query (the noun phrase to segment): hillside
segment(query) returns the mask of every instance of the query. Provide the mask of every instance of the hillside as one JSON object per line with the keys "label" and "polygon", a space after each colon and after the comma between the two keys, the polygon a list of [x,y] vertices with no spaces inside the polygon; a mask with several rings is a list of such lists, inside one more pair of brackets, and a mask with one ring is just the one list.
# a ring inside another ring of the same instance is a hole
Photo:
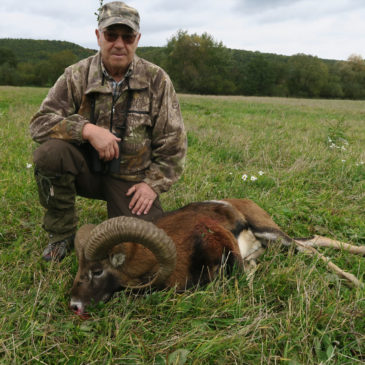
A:
{"label": "hillside", "polygon": [[50,54],[66,51],[70,51],[79,59],[85,58],[95,53],[95,50],[87,49],[73,43],[64,41],[48,40],[19,39],[18,39],[4,38],[0,40],[0,48],[10,49],[14,54],[19,62],[23,62],[36,63],[43,60],[48,59]]}
{"label": "hillside", "polygon": [[[11,50],[14,54],[18,62],[23,62],[36,63],[48,59],[51,54],[67,51],[71,51],[79,60],[93,55],[98,50],[88,49],[73,43],[64,41],[50,40],[17,39],[4,38],[0,38],[0,49],[3,48]],[[142,57],[147,59],[152,62],[157,63],[161,62],[161,57],[164,52],[165,47],[138,47],[138,54]]]}
{"label": "hillside", "polygon": [[[140,47],[136,50],[138,55],[164,68],[172,80],[177,91],[183,93],[229,95],[282,96],[291,97],[365,99],[365,62],[361,57],[353,56],[348,62],[325,59],[303,54],[288,56],[227,48],[207,34],[201,36],[181,31],[169,41],[165,47]],[[84,48],[76,44],[62,41],[20,39],[0,39],[0,85],[14,85],[51,86],[63,72],[65,67],[91,55],[95,54],[96,50]]]}

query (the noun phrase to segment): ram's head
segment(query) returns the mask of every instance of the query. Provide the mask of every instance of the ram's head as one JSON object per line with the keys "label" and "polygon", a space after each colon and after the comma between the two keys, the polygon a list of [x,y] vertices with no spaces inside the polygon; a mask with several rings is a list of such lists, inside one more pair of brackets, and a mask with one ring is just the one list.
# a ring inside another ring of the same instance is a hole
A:
{"label": "ram's head", "polygon": [[[164,287],[166,281],[173,271],[176,263],[176,249],[174,243],[167,234],[152,223],[129,217],[116,217],[108,220],[96,226],[92,225],[84,225],[78,231],[75,238],[75,247],[79,265],[71,292],[71,309],[78,314],[82,314],[91,302],[97,303],[101,301],[105,302],[117,291],[124,287],[133,288],[142,288],[150,286]],[[124,273],[123,267],[130,259],[129,255],[134,253],[130,248],[135,244],[139,244],[145,247],[146,255],[145,265],[152,259],[158,263],[155,272],[148,272],[143,279],[148,280],[141,283],[140,278],[134,279]]]}

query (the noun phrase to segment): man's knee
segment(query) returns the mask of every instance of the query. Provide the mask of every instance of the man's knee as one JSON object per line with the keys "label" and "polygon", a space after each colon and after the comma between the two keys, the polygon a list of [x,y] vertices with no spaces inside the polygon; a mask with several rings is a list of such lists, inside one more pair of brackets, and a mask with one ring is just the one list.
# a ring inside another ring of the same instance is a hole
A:
{"label": "man's knee", "polygon": [[47,171],[60,174],[69,173],[76,175],[86,166],[86,162],[82,152],[81,152],[80,148],[65,141],[57,139],[50,139],[39,146],[34,152],[34,162],[37,168],[43,171]]}

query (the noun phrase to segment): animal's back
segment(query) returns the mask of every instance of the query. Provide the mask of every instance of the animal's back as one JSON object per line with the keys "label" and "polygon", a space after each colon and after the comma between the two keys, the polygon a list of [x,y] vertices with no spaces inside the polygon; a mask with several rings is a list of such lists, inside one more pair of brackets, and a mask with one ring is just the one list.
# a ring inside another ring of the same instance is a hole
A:
{"label": "animal's back", "polygon": [[180,290],[200,282],[210,281],[222,263],[222,259],[227,256],[228,264],[231,265],[235,262],[241,260],[240,254],[235,235],[236,230],[241,230],[246,227],[246,223],[243,217],[234,206],[229,203],[222,201],[205,201],[207,202],[192,203],[180,209],[166,214],[156,222],[157,226],[165,231],[170,236],[174,238],[177,254],[177,262],[176,269],[170,279],[170,285],[175,285],[177,282]]}

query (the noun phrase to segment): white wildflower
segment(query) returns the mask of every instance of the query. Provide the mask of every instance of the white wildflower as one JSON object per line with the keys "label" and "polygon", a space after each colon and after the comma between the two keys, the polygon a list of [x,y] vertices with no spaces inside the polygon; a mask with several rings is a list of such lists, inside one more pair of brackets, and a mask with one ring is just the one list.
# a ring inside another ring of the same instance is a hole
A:
{"label": "white wildflower", "polygon": [[263,171],[259,171],[258,173],[260,176],[264,175],[264,172]]}
{"label": "white wildflower", "polygon": [[247,180],[248,176],[245,174],[242,175],[242,180],[245,181]]}
{"label": "white wildflower", "polygon": [[333,143],[328,147],[332,148],[336,148],[337,146]]}
{"label": "white wildflower", "polygon": [[344,145],[343,147],[342,145],[341,150],[346,151],[346,149]]}
{"label": "white wildflower", "polygon": [[341,160],[343,164],[344,162],[345,164],[346,160]]}
{"label": "white wildflower", "polygon": [[26,165],[27,170],[28,169],[32,168],[32,164],[28,163]]}
{"label": "white wildflower", "polygon": [[251,176],[251,181],[256,181],[257,179],[257,177],[253,176]]}

